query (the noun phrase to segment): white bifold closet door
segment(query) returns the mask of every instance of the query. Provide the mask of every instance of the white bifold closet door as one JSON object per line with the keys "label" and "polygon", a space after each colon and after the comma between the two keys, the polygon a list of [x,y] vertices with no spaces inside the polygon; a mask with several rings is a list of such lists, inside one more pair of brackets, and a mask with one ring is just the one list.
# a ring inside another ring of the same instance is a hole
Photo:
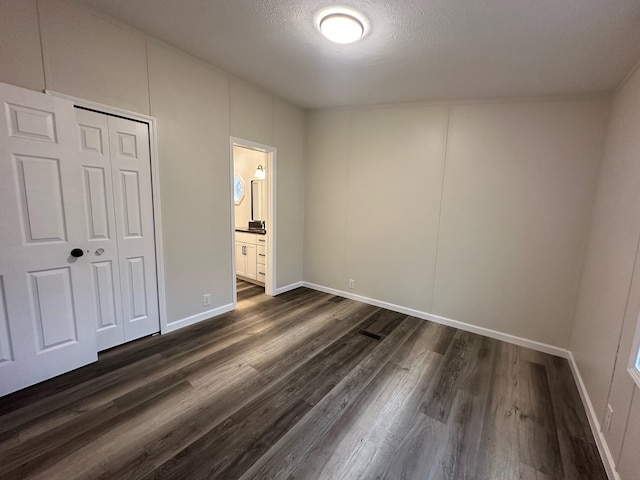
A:
{"label": "white bifold closet door", "polygon": [[91,286],[91,295],[96,313],[95,320],[98,350],[103,350],[159,331],[159,324],[150,160],[148,124],[81,109],[76,109],[78,145],[81,156],[83,202],[86,219],[86,242],[89,247]]}
{"label": "white bifold closet door", "polygon": [[148,124],[76,109],[71,101],[0,83],[0,251],[0,396],[96,361],[98,351],[159,331],[159,324]]}
{"label": "white bifold closet door", "polygon": [[[0,395],[4,395],[97,360],[97,355],[91,271],[88,260],[87,225],[84,208],[81,159],[77,146],[75,111],[71,102],[13,86],[0,83],[0,220]],[[70,254],[73,250],[84,255],[75,257]]]}

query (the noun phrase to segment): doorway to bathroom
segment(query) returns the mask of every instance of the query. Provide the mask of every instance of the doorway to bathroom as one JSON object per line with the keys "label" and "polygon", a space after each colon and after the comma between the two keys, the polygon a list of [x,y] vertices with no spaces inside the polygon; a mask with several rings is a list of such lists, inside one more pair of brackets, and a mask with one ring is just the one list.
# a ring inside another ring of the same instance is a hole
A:
{"label": "doorway to bathroom", "polygon": [[275,223],[275,172],[276,148],[236,138],[231,138],[232,204],[232,219],[233,271],[234,305],[237,306],[239,285],[245,286],[249,284],[262,288],[267,295],[273,295],[275,282],[275,244],[276,238]]}

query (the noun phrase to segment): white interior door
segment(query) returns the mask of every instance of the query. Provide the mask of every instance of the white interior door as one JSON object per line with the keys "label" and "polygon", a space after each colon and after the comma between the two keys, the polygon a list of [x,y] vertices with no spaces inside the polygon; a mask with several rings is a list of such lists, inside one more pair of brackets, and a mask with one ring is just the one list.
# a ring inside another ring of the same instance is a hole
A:
{"label": "white interior door", "polygon": [[83,180],[82,185],[87,229],[85,233],[87,243],[91,245],[89,256],[91,266],[92,296],[96,313],[95,322],[98,350],[103,350],[124,343],[125,339],[115,214],[114,210],[113,187],[107,115],[80,109],[76,109],[78,144],[81,155]]}
{"label": "white interior door", "polygon": [[85,209],[88,221],[87,240],[92,246],[91,259],[93,286],[93,298],[97,309],[96,325],[99,351],[160,331],[158,306],[152,197],[148,125],[140,122],[78,109],[77,114],[78,128],[85,178]]}
{"label": "white interior door", "polygon": [[149,136],[148,125],[140,122],[109,116],[108,121],[114,191],[116,226],[118,245],[125,337],[126,342],[160,331],[155,254],[155,242],[153,214]]}
{"label": "white interior door", "polygon": [[88,257],[89,245],[86,240],[82,190],[83,177],[75,136],[75,114],[72,102],[0,83],[0,99],[2,111],[0,115],[0,396],[9,393],[97,360],[96,335],[93,320],[95,313],[91,299],[91,280]]}

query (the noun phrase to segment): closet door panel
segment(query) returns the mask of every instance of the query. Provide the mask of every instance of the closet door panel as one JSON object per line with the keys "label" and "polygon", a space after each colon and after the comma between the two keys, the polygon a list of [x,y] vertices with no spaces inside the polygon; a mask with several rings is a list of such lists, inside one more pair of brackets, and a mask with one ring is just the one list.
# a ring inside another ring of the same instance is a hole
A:
{"label": "closet door panel", "polygon": [[125,342],[125,333],[121,292],[118,241],[116,233],[116,224],[108,120],[106,115],[76,108],[78,147],[81,153],[83,174],[83,192],[85,216],[85,229],[87,242],[91,245],[88,255],[91,261],[92,293],[96,314],[95,322],[99,352]]}
{"label": "closet door panel", "polygon": [[76,147],[74,107],[71,102],[17,87],[0,83],[0,218],[0,395],[4,395],[90,363],[97,359],[95,326],[92,321],[95,315],[91,301],[89,268],[86,256],[89,245],[84,234],[84,221],[81,160]]}
{"label": "closet door panel", "polygon": [[143,123],[110,116],[108,120],[117,236],[118,247],[125,337],[127,342],[159,331],[159,322],[156,269],[150,158],[148,125]]}

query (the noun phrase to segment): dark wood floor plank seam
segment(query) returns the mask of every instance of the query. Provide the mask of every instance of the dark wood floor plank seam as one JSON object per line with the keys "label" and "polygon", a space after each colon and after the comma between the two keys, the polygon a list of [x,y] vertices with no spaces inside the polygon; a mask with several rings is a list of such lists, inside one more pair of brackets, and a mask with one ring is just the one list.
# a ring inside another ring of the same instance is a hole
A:
{"label": "dark wood floor plank seam", "polygon": [[556,422],[557,434],[560,447],[560,455],[566,480],[579,480],[590,477],[599,480],[607,480],[607,476],[601,461],[598,449],[593,440],[589,423],[576,384],[572,382],[562,381],[562,378],[571,378],[572,374],[569,362],[565,359],[557,357],[546,356],[541,360],[545,364],[552,399],[563,399],[563,401],[552,401]]}
{"label": "dark wood floor plank seam", "polygon": [[[344,336],[355,336],[357,325],[343,336],[285,377],[271,385],[252,402],[230,416],[232,426],[226,423],[220,424],[192,443],[146,478],[238,478],[240,462],[253,462],[264,453],[263,446],[276,441],[288,430],[288,426],[296,422],[283,422],[282,418],[294,417],[296,420],[312,408],[300,395],[300,391],[322,371],[322,354],[336,345],[344,341]],[[222,458],[217,462],[206,462],[210,450],[216,445],[222,446],[216,449]],[[248,438],[242,434],[249,430],[252,435]],[[244,452],[239,458],[236,452]],[[368,341],[371,350],[375,347]],[[326,384],[325,389],[329,390],[331,386]]]}
{"label": "dark wood floor plank seam", "polygon": [[[606,474],[567,360],[351,300],[303,288],[270,298],[259,287],[238,280],[238,309],[167,335],[145,338],[101,353],[99,362],[3,398],[0,408],[0,478],[14,480],[137,480],[155,478],[182,480],[221,479],[273,479],[506,480],[606,480]],[[363,329],[376,339],[357,333]]]}
{"label": "dark wood floor plank seam", "polygon": [[421,321],[407,317],[384,340],[333,389],[299,422],[289,431],[240,478],[245,480],[252,478],[286,478],[297,467],[292,464],[293,460],[304,463],[309,450],[313,448],[314,442],[304,441],[304,431],[314,432],[315,438],[322,438],[348,406],[384,366],[389,359],[406,340],[415,332]]}
{"label": "dark wood floor plank seam", "polygon": [[[0,429],[5,431],[22,427],[27,427],[34,423],[50,420],[51,416],[64,413],[85,403],[88,397],[98,394],[108,388],[117,388],[122,391],[122,378],[133,378],[135,374],[145,376],[149,373],[157,370],[162,357],[154,355],[126,367],[102,376],[97,376],[87,382],[70,388],[68,392],[60,392],[47,399],[43,399],[31,405],[27,405],[4,416]],[[98,405],[106,402],[102,397],[97,400]],[[77,399],[75,394],[82,392]],[[0,444],[0,452],[2,447]]]}
{"label": "dark wood floor plank seam", "polygon": [[[114,400],[90,410],[68,422],[57,426],[36,437],[32,437],[11,449],[2,452],[3,462],[3,467],[10,469],[17,458],[20,463],[24,463],[53,450],[58,449],[91,430],[102,432],[115,426],[123,413],[162,397],[165,392],[182,391],[192,386],[180,374],[174,374],[117,398]],[[178,390],[174,389],[180,386]]]}
{"label": "dark wood floor plank seam", "polygon": [[[385,472],[391,458],[400,454],[397,450],[400,440],[416,421],[416,416],[422,416],[419,407],[430,376],[434,372],[442,358],[441,354],[433,352],[430,347],[438,337],[438,326],[429,322],[420,322],[418,328],[390,358],[383,367],[354,399],[339,418],[335,421],[327,433],[307,454],[303,471],[294,471],[293,475],[308,478],[377,478]],[[366,437],[366,449],[361,446]]]}
{"label": "dark wood floor plank seam", "polygon": [[484,446],[478,457],[476,471],[478,480],[508,480],[519,477],[519,471],[520,459],[518,449],[518,424],[520,420],[520,412],[518,394],[520,357],[518,347],[499,341],[494,359],[492,376],[489,381],[488,396],[484,414],[483,429],[481,433],[481,441]]}
{"label": "dark wood floor plank seam", "polygon": [[279,351],[271,352],[270,348],[280,344],[283,350],[295,351],[296,345],[295,341],[286,342],[285,340],[292,340],[297,334],[302,342],[308,342],[309,338],[327,326],[331,321],[338,321],[330,315],[331,303],[325,303],[317,306],[312,317],[305,320],[296,316],[284,319],[267,330],[250,336],[212,354],[193,362],[182,370],[190,379],[199,372],[209,372],[217,366],[222,365],[227,362],[240,362],[250,365],[257,363],[249,358],[254,355],[268,358],[279,355]]}
{"label": "dark wood floor plank seam", "polygon": [[[0,405],[0,414],[6,415],[27,405],[33,408],[41,408],[36,402],[48,403],[50,399],[58,394],[64,397],[69,395],[73,390],[84,388],[84,384],[101,375],[115,371],[139,360],[148,360],[148,356],[162,353],[167,354],[171,349],[180,347],[187,332],[206,343],[218,337],[216,332],[225,327],[235,329],[244,322],[248,321],[252,324],[259,324],[271,315],[278,316],[283,309],[289,311],[297,308],[295,304],[280,300],[272,304],[268,303],[269,297],[261,295],[262,301],[257,305],[242,308],[242,312],[234,311],[220,316],[211,321],[201,322],[181,331],[172,332],[166,335],[146,338],[132,343],[136,345],[127,344],[100,354],[101,361],[47,381],[46,385],[53,388],[46,390],[36,387],[28,388],[5,397]],[[283,295],[291,294],[291,299],[302,298],[304,303],[330,298],[330,295],[305,289],[299,289]],[[112,362],[114,358],[123,358],[124,361]],[[44,392],[40,397],[32,398],[39,392]],[[267,308],[269,313],[264,313]]]}
{"label": "dark wood floor plank seam", "polygon": [[[149,356],[165,349],[168,345],[182,337],[179,332],[173,332],[166,335],[153,337],[147,337],[134,342],[135,347],[130,344],[126,344],[99,354],[100,362],[73,371],[45,382],[50,388],[46,390],[35,387],[25,389],[5,397],[7,401],[0,405],[0,414],[6,415],[12,411],[20,408],[27,404],[31,406],[37,401],[42,400],[46,402],[53,396],[61,392],[66,395],[74,388],[83,388],[84,383],[98,376],[111,372],[140,360],[146,360]],[[221,318],[216,323],[207,327],[209,331],[214,330],[220,324],[225,322]],[[195,331],[200,325],[194,325],[188,329]]]}
{"label": "dark wood floor plank seam", "polygon": [[[72,388],[64,395],[58,395],[59,401],[56,408],[52,411],[47,411],[37,404],[33,405],[31,409],[38,413],[36,419],[40,419],[47,413],[54,413],[66,410],[70,407],[69,400],[75,392],[83,393],[75,401],[76,405],[83,402],[88,395],[100,395],[105,401],[109,401],[113,398],[105,394],[109,388],[116,388],[116,394],[123,386],[119,379],[124,373],[117,370],[95,380]],[[169,358],[162,359],[158,358],[147,361],[145,366],[138,365],[125,367],[128,383],[138,388],[141,382],[156,380],[156,372],[162,372],[164,367],[164,374],[171,374],[175,370],[201,362],[198,368],[205,368],[210,365],[198,357],[185,355],[182,359],[188,359],[188,365],[178,364],[179,358]],[[263,337],[276,328],[285,332],[288,324],[284,322],[276,322],[266,326],[260,333],[252,335],[249,333],[234,340],[248,342],[259,343]],[[29,418],[26,411],[16,411],[16,413],[7,417],[3,423],[3,428],[14,428]],[[312,296],[310,304],[304,304],[297,313],[302,316],[308,311],[318,311],[317,306],[325,300],[328,295],[324,294],[320,296]],[[211,353],[208,361],[214,362],[224,354],[218,353],[221,344],[233,334],[221,336],[216,345],[216,351]],[[47,405],[51,408],[57,404],[49,398]],[[290,318],[288,323],[299,323],[299,318]],[[205,344],[204,353],[211,349],[211,345]],[[86,388],[92,384],[95,388]],[[241,335],[239,331],[234,333]]]}
{"label": "dark wood floor plank seam", "polygon": [[[289,304],[283,304],[275,307],[266,312],[261,311],[255,312],[249,312],[244,309],[225,314],[236,320],[222,328],[200,333],[194,338],[167,348],[163,348],[162,355],[175,361],[184,357],[188,357],[202,349],[206,349],[214,339],[216,343],[231,337],[243,334],[250,336],[277,327],[282,328],[282,319],[304,318],[306,313],[314,311],[317,306],[327,302],[327,294],[319,294],[303,298],[302,301]],[[226,317],[219,320],[224,321]]]}
{"label": "dark wood floor plank seam", "polygon": [[439,370],[433,378],[425,395],[425,400],[422,407],[422,412],[431,417],[446,424],[458,389],[468,374],[468,367],[474,354],[473,350],[478,343],[478,337],[468,332],[458,331],[452,340]]}
{"label": "dark wood floor plank seam", "polygon": [[307,322],[316,320],[316,315],[330,310],[331,304],[327,302],[325,297],[320,297],[311,302],[301,304],[298,308],[284,310],[275,315],[266,316],[262,322],[252,323],[242,328],[229,332],[220,332],[216,338],[215,342],[198,341],[194,342],[195,347],[187,348],[180,352],[167,352],[165,356],[169,362],[181,362],[185,360],[197,361],[209,355],[223,355],[223,351],[228,348],[241,350],[251,345],[261,344],[263,339],[274,337],[278,334],[285,333],[291,328]]}
{"label": "dark wood floor plank seam", "polygon": [[[355,303],[347,305],[350,307],[349,312],[349,318],[345,320],[336,317],[336,327],[335,332],[328,330],[318,333],[313,339],[303,338],[296,343],[287,355],[289,360],[296,357],[301,359],[320,354],[324,349],[329,348],[342,337],[351,333],[356,330],[359,326],[364,325],[380,310],[376,307],[364,307]],[[259,362],[250,362],[250,365],[265,374],[269,374],[269,371],[281,360],[278,358],[271,360],[263,360]]]}
{"label": "dark wood floor plank seam", "polygon": [[[164,445],[173,444],[176,452],[182,451],[206,433],[202,428],[198,429],[198,425],[203,423],[198,418],[207,418],[207,423],[211,429],[224,420],[225,415],[231,415],[270,388],[281,376],[289,374],[299,368],[302,361],[307,361],[306,358],[297,359],[291,355],[285,355],[284,362],[274,366],[271,370],[264,372],[260,377],[256,378],[255,391],[235,392],[242,401],[237,401],[225,409],[216,404],[195,413],[195,417],[185,411],[174,423],[181,423],[192,427],[186,429],[189,433],[184,437],[176,436],[173,428],[168,426],[162,430],[167,433],[159,435],[159,441]],[[148,470],[150,466],[149,462],[137,463],[128,467],[128,471],[136,472],[136,478]],[[360,318],[360,322],[365,322],[378,309],[355,305],[368,313]],[[343,330],[356,330],[358,323],[351,322],[343,325]],[[126,472],[119,471],[120,478],[125,478]],[[148,459],[152,458],[152,454],[144,456]],[[148,450],[156,450],[153,446]],[[169,438],[174,438],[170,442]]]}
{"label": "dark wood floor plank seam", "polygon": [[98,422],[93,429],[85,431],[52,449],[47,446],[44,452],[38,451],[36,456],[24,462],[17,459],[12,463],[17,464],[14,468],[9,464],[2,466],[8,470],[1,476],[15,479],[26,478],[34,473],[44,471],[60,460],[68,456],[77,446],[81,446],[102,435],[106,432],[134,417],[144,410],[148,409],[150,405],[165,402],[170,398],[178,395],[186,389],[192,388],[188,382],[183,381],[151,397],[140,404],[134,405],[127,409],[116,408],[116,415],[106,421]]}
{"label": "dark wood floor plank seam", "polygon": [[527,380],[519,383],[519,390],[520,406],[521,410],[519,426],[520,462],[532,468],[534,472],[538,472],[554,480],[564,480],[564,472],[559,455],[560,451],[554,412],[551,404],[549,388],[544,365],[523,360],[520,364],[520,377]]}

